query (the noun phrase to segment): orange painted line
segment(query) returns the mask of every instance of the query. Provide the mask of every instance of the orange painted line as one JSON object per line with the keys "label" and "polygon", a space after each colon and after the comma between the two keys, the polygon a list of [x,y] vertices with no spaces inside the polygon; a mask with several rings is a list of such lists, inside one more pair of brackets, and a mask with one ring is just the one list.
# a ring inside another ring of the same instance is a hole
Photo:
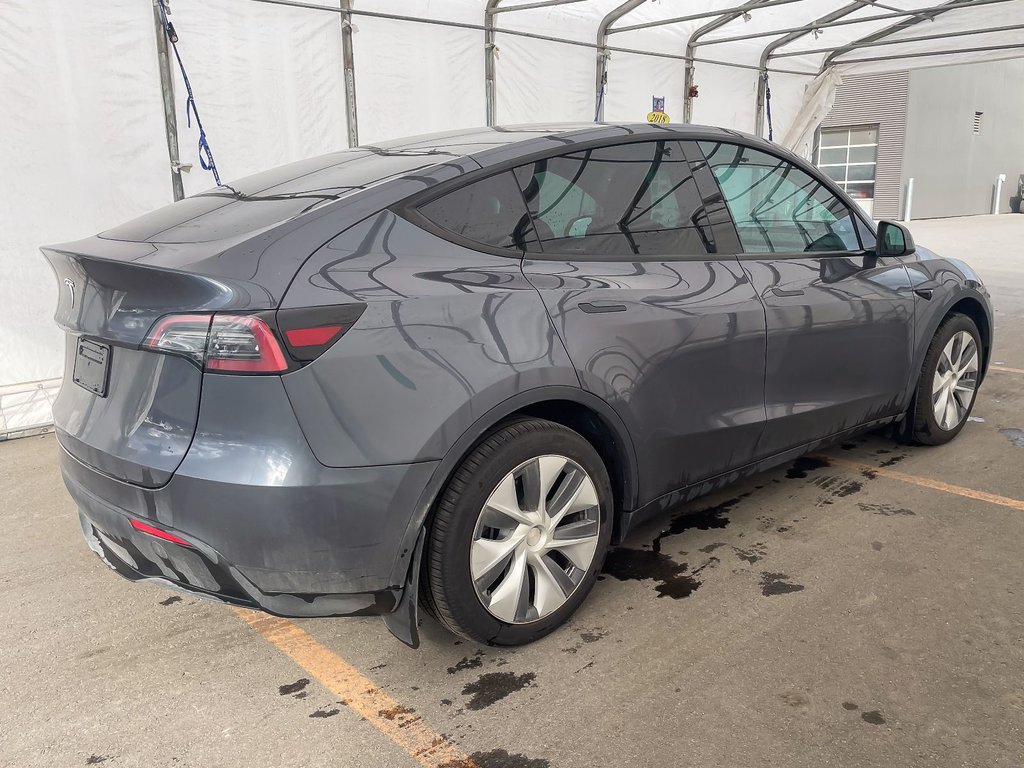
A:
{"label": "orange painted line", "polygon": [[437,733],[410,708],[403,706],[342,658],[318,642],[306,632],[289,620],[235,607],[236,614],[265,639],[275,646],[332,693],[425,768],[478,768],[471,758],[449,739]]}
{"label": "orange painted line", "polygon": [[1024,501],[985,492],[932,479],[909,474],[888,468],[883,468],[832,456],[822,457],[834,465],[847,467],[861,471],[867,471],[880,476],[972,499],[1002,506],[1019,511],[1024,511]]}
{"label": "orange painted line", "polygon": [[1020,374],[1024,374],[1024,369],[1020,369],[996,365],[991,365],[988,370],[991,371],[1013,373]]}

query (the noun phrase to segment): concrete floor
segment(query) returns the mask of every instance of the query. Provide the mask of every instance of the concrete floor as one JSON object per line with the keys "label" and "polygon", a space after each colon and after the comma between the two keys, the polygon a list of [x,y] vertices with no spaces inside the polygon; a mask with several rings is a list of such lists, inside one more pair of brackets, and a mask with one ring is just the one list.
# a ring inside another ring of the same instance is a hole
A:
{"label": "concrete floor", "polygon": [[[391,638],[378,619],[296,621],[328,654],[323,662],[357,670],[330,679],[362,681],[359,672],[406,709],[375,715],[319,684],[326,677],[299,666],[230,608],[118,579],[86,548],[57,470],[55,439],[48,435],[0,444],[0,498],[6,543],[0,571],[0,766],[316,766],[357,767],[437,765],[429,756],[410,757],[401,730],[417,717],[483,768],[590,768],[594,766],[859,766],[1020,766],[1024,761],[1024,508],[957,495],[957,487],[1024,500],[1024,446],[1018,429],[1024,429],[1024,373],[992,372],[980,393],[973,421],[951,446],[908,449],[875,435],[828,450],[829,466],[778,469],[689,505],[683,512],[701,514],[660,521],[632,535],[571,625],[529,648],[498,651],[455,640],[425,620],[423,648],[412,652]],[[1024,215],[914,223],[917,242],[974,263],[990,285],[997,306],[996,362],[1024,370]],[[855,462],[903,474],[876,474],[840,462]]]}

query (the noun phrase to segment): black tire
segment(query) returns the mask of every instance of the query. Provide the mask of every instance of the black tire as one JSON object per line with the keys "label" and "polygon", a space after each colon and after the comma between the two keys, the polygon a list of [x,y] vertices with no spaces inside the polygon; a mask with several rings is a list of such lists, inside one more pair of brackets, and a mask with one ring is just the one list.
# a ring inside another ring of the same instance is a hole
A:
{"label": "black tire", "polygon": [[[477,446],[455,471],[441,495],[429,528],[424,557],[421,597],[424,606],[441,624],[462,637],[490,645],[512,646],[530,643],[548,634],[567,621],[587,596],[601,570],[611,537],[614,513],[612,493],[607,471],[599,455],[587,440],[567,427],[541,419],[524,419],[503,424]],[[546,616],[527,623],[507,623],[492,615],[478,597],[470,569],[470,554],[479,515],[490,495],[507,474],[532,458],[555,453],[570,459],[585,471],[593,482],[599,503],[598,546],[591,565],[563,605]]]}
{"label": "black tire", "polygon": [[982,352],[981,338],[976,325],[972,319],[962,314],[955,313],[948,316],[938,328],[926,354],[918,382],[911,414],[912,424],[910,432],[911,441],[919,444],[930,445],[940,445],[948,442],[957,436],[967,422],[976,400],[976,390],[959,423],[951,429],[944,429],[936,419],[933,406],[933,382],[943,349],[954,335],[962,331],[966,332],[972,337],[979,356]]}

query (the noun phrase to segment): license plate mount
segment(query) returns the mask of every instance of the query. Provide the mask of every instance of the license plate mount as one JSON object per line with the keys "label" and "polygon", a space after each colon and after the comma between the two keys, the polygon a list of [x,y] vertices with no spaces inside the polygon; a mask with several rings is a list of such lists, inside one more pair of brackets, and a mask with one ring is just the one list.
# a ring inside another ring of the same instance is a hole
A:
{"label": "license plate mount", "polygon": [[106,397],[109,381],[109,362],[111,350],[110,346],[85,339],[79,339],[77,349],[73,373],[73,381],[83,388],[101,397]]}

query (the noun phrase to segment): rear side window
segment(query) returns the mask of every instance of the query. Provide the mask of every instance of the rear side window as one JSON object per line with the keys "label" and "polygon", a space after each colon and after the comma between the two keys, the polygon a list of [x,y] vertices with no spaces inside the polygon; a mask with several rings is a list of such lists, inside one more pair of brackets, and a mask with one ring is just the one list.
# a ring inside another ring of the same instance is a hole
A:
{"label": "rear side window", "polygon": [[843,252],[860,249],[855,222],[849,208],[817,179],[784,160],[752,148],[717,142],[699,142],[710,165],[734,220],[743,250],[748,253]]}
{"label": "rear side window", "polygon": [[438,226],[464,238],[492,247],[525,249],[528,243],[535,239],[534,231],[520,191],[512,172],[504,172],[460,188],[419,208],[419,213]]}
{"label": "rear side window", "polygon": [[529,251],[592,257],[620,258],[641,255],[706,255],[717,250],[696,181],[678,141],[660,141],[617,145],[541,160],[516,171],[537,230],[538,242],[527,247]]}

